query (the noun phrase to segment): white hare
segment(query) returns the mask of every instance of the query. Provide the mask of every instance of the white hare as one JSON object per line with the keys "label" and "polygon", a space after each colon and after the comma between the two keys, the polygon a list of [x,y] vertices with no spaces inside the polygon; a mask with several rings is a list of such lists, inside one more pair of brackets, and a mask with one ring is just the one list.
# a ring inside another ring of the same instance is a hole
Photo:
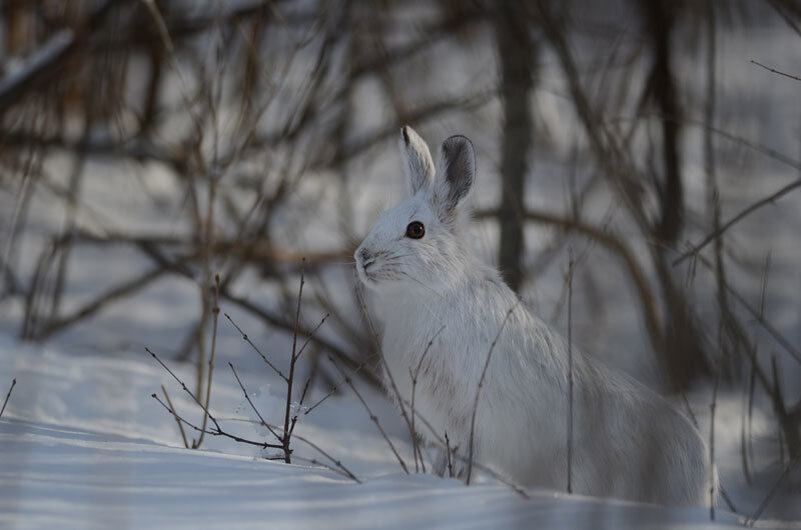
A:
{"label": "white hare", "polygon": [[[357,274],[369,292],[382,323],[382,351],[387,369],[408,409],[413,387],[412,376],[425,352],[415,389],[415,411],[431,425],[441,439],[446,432],[460,455],[467,456],[476,392],[493,340],[498,336],[486,373],[475,414],[473,459],[525,487],[545,487],[564,491],[567,481],[568,348],[564,337],[522,306],[496,270],[481,262],[471,250],[464,203],[475,178],[475,154],[471,143],[465,136],[452,136],[442,143],[437,171],[425,142],[409,127],[402,128],[400,143],[409,198],[382,214],[355,253]],[[675,505],[703,505],[709,501],[710,463],[704,441],[695,427],[663,398],[623,374],[598,365],[589,357],[576,350],[573,354],[574,405],[573,420],[572,483],[574,493]],[[453,460],[454,469],[464,478],[467,465],[464,459]],[[432,441],[436,439],[427,428],[419,428],[420,434]]]}

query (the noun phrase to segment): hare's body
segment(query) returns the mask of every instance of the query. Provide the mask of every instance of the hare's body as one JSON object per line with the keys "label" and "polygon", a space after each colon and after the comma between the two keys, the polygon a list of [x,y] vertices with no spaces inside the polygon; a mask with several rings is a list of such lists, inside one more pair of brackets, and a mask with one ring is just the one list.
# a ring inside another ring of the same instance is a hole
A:
{"label": "hare's body", "polygon": [[[461,232],[462,226],[456,206],[472,185],[472,148],[467,159],[459,159],[461,146],[470,146],[466,138],[449,139],[443,146],[442,174],[433,184],[433,165],[421,139],[405,127],[403,137],[412,197],[384,214],[356,253],[358,276],[373,292],[383,324],[382,349],[387,370],[408,410],[414,392],[415,414],[425,419],[436,433],[423,426],[416,430],[433,441],[447,433],[458,454],[467,457],[476,392],[493,342],[497,338],[485,375],[475,416],[473,460],[499,472],[521,485],[565,489],[567,481],[568,351],[566,340],[522,305],[493,269],[483,264],[470,252]],[[575,349],[572,369],[574,385],[572,484],[575,493],[679,505],[699,505],[708,500],[710,472],[706,446],[695,428],[664,399],[627,377],[595,364],[591,359]],[[466,188],[461,189],[455,170],[471,172]],[[463,476],[467,463],[456,457],[453,470]],[[426,227],[419,238],[414,222]],[[428,172],[415,183],[415,171]]]}

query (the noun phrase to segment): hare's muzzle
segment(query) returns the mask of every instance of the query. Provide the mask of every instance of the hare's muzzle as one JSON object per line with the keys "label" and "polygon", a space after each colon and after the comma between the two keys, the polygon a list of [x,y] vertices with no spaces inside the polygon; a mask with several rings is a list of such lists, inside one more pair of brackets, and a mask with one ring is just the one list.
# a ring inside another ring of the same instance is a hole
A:
{"label": "hare's muzzle", "polygon": [[375,257],[371,256],[367,249],[361,247],[355,252],[354,256],[356,263],[357,274],[362,282],[366,284],[371,280],[368,274],[368,268],[376,262]]}

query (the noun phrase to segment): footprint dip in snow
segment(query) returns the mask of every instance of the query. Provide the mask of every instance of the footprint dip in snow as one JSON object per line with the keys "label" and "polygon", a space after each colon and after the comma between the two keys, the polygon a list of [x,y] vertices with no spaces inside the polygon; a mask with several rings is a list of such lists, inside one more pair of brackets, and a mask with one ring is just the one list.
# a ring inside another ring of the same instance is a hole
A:
{"label": "footprint dip in snow", "polygon": [[[524,306],[495,269],[483,263],[471,249],[466,201],[474,183],[476,168],[473,145],[465,136],[452,136],[442,143],[436,168],[427,145],[410,127],[402,128],[400,142],[408,197],[394,208],[384,212],[354,254],[359,279],[367,289],[368,311],[380,321],[384,382],[397,405],[418,418],[415,431],[438,448],[447,432],[452,455],[441,459],[438,471],[443,474],[448,464],[454,475],[468,481],[480,465],[523,487],[542,487],[564,491],[568,482],[568,458],[572,492],[585,495],[611,497],[669,505],[708,505],[713,479],[707,447],[697,429],[665,399],[629,377],[597,363],[594,359],[568,346],[567,339]],[[572,377],[572,442],[568,445],[569,383]]]}

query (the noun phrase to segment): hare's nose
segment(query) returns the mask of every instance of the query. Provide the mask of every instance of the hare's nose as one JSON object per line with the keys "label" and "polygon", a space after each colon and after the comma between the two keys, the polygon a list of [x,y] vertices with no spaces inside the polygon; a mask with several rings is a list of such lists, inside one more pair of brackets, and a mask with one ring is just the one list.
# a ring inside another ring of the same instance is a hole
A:
{"label": "hare's nose", "polygon": [[363,263],[368,261],[370,257],[370,255],[366,248],[362,248],[358,251],[358,255],[360,259],[361,259]]}

